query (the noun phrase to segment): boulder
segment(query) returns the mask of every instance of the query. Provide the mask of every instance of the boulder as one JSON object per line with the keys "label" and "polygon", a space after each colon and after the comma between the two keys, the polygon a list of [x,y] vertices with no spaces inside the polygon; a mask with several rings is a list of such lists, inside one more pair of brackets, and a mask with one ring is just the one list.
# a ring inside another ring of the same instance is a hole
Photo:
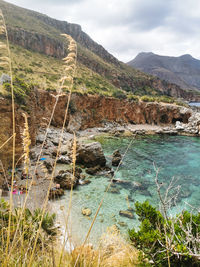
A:
{"label": "boulder", "polygon": [[52,159],[48,157],[46,158],[45,159],[43,162],[49,173],[51,173],[53,168],[53,163],[54,163],[53,159]]}
{"label": "boulder", "polygon": [[110,187],[108,191],[110,193],[116,194],[120,194],[120,189],[116,187]]}
{"label": "boulder", "polygon": [[82,214],[85,216],[90,216],[92,213],[92,211],[88,208],[82,208]]}
{"label": "boulder", "polygon": [[96,174],[101,170],[101,166],[97,165],[98,166],[91,167],[86,169],[86,173],[91,175],[95,175]]}
{"label": "boulder", "polygon": [[77,151],[76,158],[76,162],[85,166],[86,167],[93,167],[98,165],[102,167],[104,167],[106,164],[106,159],[103,152],[101,145],[99,142],[95,142],[87,144],[82,144],[78,146]]}
{"label": "boulder", "polygon": [[61,188],[58,189],[52,188],[49,193],[49,199],[55,199],[60,198],[63,194],[64,196],[64,190]]}
{"label": "boulder", "polygon": [[54,179],[54,182],[59,183],[61,188],[64,189],[71,190],[71,187],[75,188],[77,186],[78,182],[79,179],[75,176],[73,176],[71,172],[66,171],[66,172],[61,171]]}
{"label": "boulder", "polygon": [[88,180],[84,179],[86,180],[79,180],[79,185],[86,185],[92,183],[90,182],[92,181]]}
{"label": "boulder", "polygon": [[11,81],[11,80],[10,76],[4,73],[3,73],[0,78],[0,84],[3,85],[3,83],[8,83],[6,82],[10,83]]}
{"label": "boulder", "polygon": [[68,156],[64,156],[62,155],[58,158],[57,163],[66,164],[70,164],[71,162],[70,158]]}
{"label": "boulder", "polygon": [[120,216],[126,217],[132,219],[134,219],[134,215],[132,211],[126,210],[120,210],[119,213]]}
{"label": "boulder", "polygon": [[115,150],[112,155],[112,166],[118,166],[122,158],[121,154],[120,154],[119,150]]}

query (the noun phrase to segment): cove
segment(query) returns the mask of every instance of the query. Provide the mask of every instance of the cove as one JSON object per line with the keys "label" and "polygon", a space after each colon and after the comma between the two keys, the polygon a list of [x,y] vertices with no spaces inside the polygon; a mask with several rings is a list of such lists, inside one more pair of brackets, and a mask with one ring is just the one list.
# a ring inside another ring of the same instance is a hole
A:
{"label": "cove", "polygon": [[[175,204],[173,203],[170,213],[174,215],[184,209],[191,210],[191,206],[195,209],[199,209],[200,203],[200,139],[197,137],[175,136],[161,136],[155,135],[153,136],[139,136],[134,139],[130,138],[100,137],[96,138],[102,145],[105,154],[107,159],[107,164],[111,166],[111,155],[115,149],[119,149],[122,155],[126,150],[128,145],[132,142],[117,173],[115,173],[115,178],[131,182],[134,185],[139,185],[136,187],[129,184],[114,184],[110,191],[105,196],[104,201],[90,235],[90,240],[93,244],[97,244],[98,240],[105,231],[107,227],[114,224],[118,226],[122,234],[126,237],[128,228],[137,227],[139,223],[135,215],[133,220],[119,215],[120,210],[125,210],[132,208],[134,213],[134,203],[138,201],[142,202],[147,200],[153,205],[157,207],[159,202],[155,182],[155,172],[153,164],[159,169],[159,182],[162,183],[161,191],[164,193],[173,176],[177,181],[176,185],[180,185],[180,191]],[[99,204],[110,181],[110,177],[100,176],[90,176],[91,183],[84,186],[80,186],[73,192],[70,229],[69,230],[72,234],[75,243],[83,242]],[[60,221],[62,221],[63,214],[67,213],[70,193],[67,190],[65,196],[54,203]],[[85,207],[92,209],[92,215],[89,217],[82,216],[81,210]],[[64,210],[60,211],[59,206],[64,207]]]}

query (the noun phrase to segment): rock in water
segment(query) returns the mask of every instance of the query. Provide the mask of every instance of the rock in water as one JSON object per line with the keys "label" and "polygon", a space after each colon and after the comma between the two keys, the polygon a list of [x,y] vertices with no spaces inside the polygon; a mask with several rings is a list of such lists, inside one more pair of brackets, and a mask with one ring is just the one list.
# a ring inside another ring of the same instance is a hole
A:
{"label": "rock in water", "polygon": [[122,156],[119,151],[120,150],[115,150],[112,155],[112,166],[118,166],[122,158]]}
{"label": "rock in water", "polygon": [[60,188],[58,189],[54,189],[54,188],[50,190],[49,195],[49,199],[55,199],[60,198],[63,194],[64,196],[64,190]]}
{"label": "rock in water", "polygon": [[98,142],[94,142],[92,143],[86,144],[82,144],[78,147],[76,157],[76,162],[81,164],[85,166],[86,167],[93,167],[98,165],[102,167],[104,167],[106,163],[106,160],[100,143]]}
{"label": "rock in water", "polygon": [[88,208],[82,208],[82,214],[86,216],[90,216],[92,213],[92,211]]}
{"label": "rock in water", "polygon": [[75,175],[75,177],[71,174],[73,173],[67,172],[69,171],[65,172],[61,171],[54,179],[54,182],[59,183],[61,188],[71,190],[71,187],[75,188],[77,185],[79,180]]}
{"label": "rock in water", "polygon": [[126,217],[132,219],[134,218],[134,215],[132,211],[126,210],[120,210],[119,213],[120,216]]}

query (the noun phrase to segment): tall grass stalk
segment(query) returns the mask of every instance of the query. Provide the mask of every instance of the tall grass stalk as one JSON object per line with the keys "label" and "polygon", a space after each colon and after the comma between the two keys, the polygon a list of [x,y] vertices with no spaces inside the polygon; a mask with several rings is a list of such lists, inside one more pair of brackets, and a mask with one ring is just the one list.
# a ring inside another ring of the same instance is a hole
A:
{"label": "tall grass stalk", "polygon": [[[6,45],[2,44],[1,48],[6,49],[7,51],[7,56],[1,57],[0,59],[2,63],[8,66],[8,69],[10,77],[11,92],[12,104],[12,133],[13,137],[12,154],[12,176],[11,181],[10,200],[9,220],[7,235],[6,250],[6,256],[8,255],[8,252],[10,237],[11,217],[13,205],[13,195],[12,197],[13,189],[13,184],[15,172],[15,143],[16,139],[15,128],[15,111],[14,92],[13,82],[12,65],[11,55],[8,37],[8,34],[4,17],[2,12],[0,9],[0,32],[5,36],[6,40]],[[7,258],[6,257],[6,262],[7,262]]]}
{"label": "tall grass stalk", "polygon": [[70,195],[67,214],[65,221],[65,227],[64,238],[62,247],[60,255],[59,262],[58,266],[60,267],[62,262],[63,254],[65,249],[66,241],[67,243],[68,239],[66,239],[66,234],[70,235],[69,234],[67,231],[68,227],[68,223],[70,215],[72,204],[72,200],[73,186],[73,182],[75,178],[75,174],[76,160],[76,149],[77,147],[76,136],[74,132],[74,139],[72,149],[72,166],[73,170],[72,175],[72,179],[71,186]]}

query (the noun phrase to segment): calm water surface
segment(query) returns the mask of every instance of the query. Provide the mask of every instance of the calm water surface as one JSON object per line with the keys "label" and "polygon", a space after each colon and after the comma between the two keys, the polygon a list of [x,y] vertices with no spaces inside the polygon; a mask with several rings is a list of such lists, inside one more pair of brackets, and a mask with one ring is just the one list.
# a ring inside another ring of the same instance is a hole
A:
{"label": "calm water surface", "polygon": [[[119,215],[119,210],[127,210],[128,206],[134,208],[134,202],[148,200],[153,206],[158,206],[158,197],[156,192],[154,163],[159,169],[159,181],[163,183],[163,192],[173,177],[178,179],[177,185],[181,186],[179,197],[177,199],[177,206],[173,206],[171,210],[171,214],[175,214],[179,212],[183,209],[190,209],[189,204],[198,209],[200,206],[200,138],[193,137],[171,136],[149,136],[145,137],[139,137],[134,140],[125,157],[123,163],[115,177],[124,180],[141,183],[142,187],[137,189],[133,187],[120,185],[116,185],[118,193],[107,193],[91,234],[90,242],[97,243],[97,241],[108,226],[115,224],[120,228],[122,234],[127,235],[127,228],[137,227],[139,224],[137,218],[133,219],[126,218]],[[91,184],[84,186],[79,186],[78,189],[74,190],[72,202],[72,223],[71,227],[72,235],[76,237],[79,242],[83,240],[89,228],[92,219],[104,194],[104,192],[109,183],[109,178],[104,176],[94,177],[89,177]],[[110,156],[116,148],[123,154],[131,140],[130,138],[100,138],[96,140],[101,142],[109,166],[111,160]],[[65,196],[60,200],[56,202],[57,212],[61,215],[62,211],[59,210],[59,206],[63,206],[66,213],[68,206],[69,192],[67,191]],[[87,207],[92,210],[92,214],[91,218],[84,217],[81,213],[82,207]]]}

